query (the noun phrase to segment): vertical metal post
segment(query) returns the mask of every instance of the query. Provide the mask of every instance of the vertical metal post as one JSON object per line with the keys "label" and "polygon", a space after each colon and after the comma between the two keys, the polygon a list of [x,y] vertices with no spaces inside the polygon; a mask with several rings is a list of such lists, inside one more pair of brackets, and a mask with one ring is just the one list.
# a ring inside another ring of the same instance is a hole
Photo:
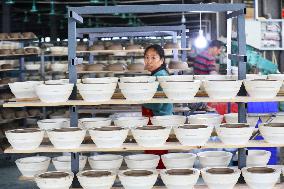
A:
{"label": "vertical metal post", "polygon": [[[70,99],[76,99],[77,91],[76,82],[77,84],[77,75],[76,66],[74,62],[74,61],[76,57],[76,42],[77,44],[76,37],[76,21],[73,19],[69,17],[68,20],[68,61],[69,79],[69,83],[73,83],[75,85],[74,86]],[[75,176],[79,171],[79,154],[77,153],[71,153],[71,169]],[[70,114],[70,126],[73,127],[77,127],[78,125],[78,120],[77,107],[73,106],[69,108]],[[74,177],[72,185],[73,188],[80,187],[77,177]],[[68,13],[69,15],[69,10]]]}
{"label": "vertical metal post", "polygon": [[[94,62],[94,55],[95,54],[91,53],[89,55],[89,64],[93,64]],[[91,38],[89,34],[89,38],[88,45],[90,48],[92,46],[94,42],[94,38]]]}
{"label": "vertical metal post", "polygon": [[25,72],[24,61],[24,57],[20,57],[19,60],[20,74],[20,81],[24,81],[25,79],[25,74],[26,76]]}
{"label": "vertical metal post", "polygon": [[[178,50],[177,49],[173,49],[173,58],[176,62],[178,59]],[[177,43],[177,32],[174,32],[173,37],[173,43]]]}
{"label": "vertical metal post", "polygon": [[[242,14],[237,17],[237,30],[238,50],[238,54],[241,55],[246,55],[246,44],[245,25],[245,19],[244,14]],[[238,121],[241,123],[245,123],[246,121],[246,110],[245,103],[238,103]],[[246,149],[242,148],[240,149],[238,149],[238,165],[239,169],[240,169],[246,166]],[[238,79],[241,80],[242,80],[246,78],[246,62],[240,61],[238,63]],[[240,91],[240,95],[245,95],[246,93],[244,86],[242,86]],[[244,181],[242,177],[241,177],[239,181],[243,183],[244,183]]]}
{"label": "vertical metal post", "polygon": [[[184,28],[182,29],[181,38],[181,48],[187,48],[186,39],[186,26],[184,25],[183,24]],[[187,51],[183,50],[182,51],[182,62],[186,62],[187,60]]]}
{"label": "vertical metal post", "polygon": [[44,52],[42,52],[40,56],[41,66],[40,64],[40,69],[41,79],[44,80],[45,80],[45,66],[44,61],[45,57],[44,56]]}

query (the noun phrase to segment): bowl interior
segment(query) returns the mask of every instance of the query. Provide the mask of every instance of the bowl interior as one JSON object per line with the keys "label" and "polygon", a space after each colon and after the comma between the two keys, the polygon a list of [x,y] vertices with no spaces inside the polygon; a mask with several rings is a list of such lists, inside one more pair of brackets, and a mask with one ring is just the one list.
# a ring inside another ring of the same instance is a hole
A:
{"label": "bowl interior", "polygon": [[111,172],[107,171],[88,171],[83,173],[82,172],[82,176],[91,177],[100,177],[107,176],[111,175]]}
{"label": "bowl interior", "polygon": [[253,168],[248,168],[247,171],[251,173],[265,174],[266,173],[274,173],[275,171],[275,169],[266,167],[251,167]]}
{"label": "bowl interior", "polygon": [[170,175],[190,175],[194,174],[194,171],[189,169],[170,169],[172,170],[167,170],[166,173]]}
{"label": "bowl interior", "polygon": [[44,173],[38,176],[41,178],[61,178],[69,176],[69,174],[65,172],[46,172],[48,173]]}
{"label": "bowl interior", "polygon": [[211,174],[230,174],[234,173],[234,170],[229,168],[211,168],[206,171],[207,172]]}
{"label": "bowl interior", "polygon": [[141,177],[146,176],[152,175],[153,173],[152,171],[144,170],[132,170],[128,171],[125,171],[123,174],[127,176]]}

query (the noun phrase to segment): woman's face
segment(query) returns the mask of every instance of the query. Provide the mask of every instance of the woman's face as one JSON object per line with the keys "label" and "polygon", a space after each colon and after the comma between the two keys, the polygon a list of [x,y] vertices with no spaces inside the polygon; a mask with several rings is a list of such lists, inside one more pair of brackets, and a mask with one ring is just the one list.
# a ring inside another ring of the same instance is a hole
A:
{"label": "woman's face", "polygon": [[148,49],[148,51],[146,52],[144,57],[145,69],[151,72],[159,68],[163,63],[163,59],[161,59],[161,58],[157,52],[153,49]]}

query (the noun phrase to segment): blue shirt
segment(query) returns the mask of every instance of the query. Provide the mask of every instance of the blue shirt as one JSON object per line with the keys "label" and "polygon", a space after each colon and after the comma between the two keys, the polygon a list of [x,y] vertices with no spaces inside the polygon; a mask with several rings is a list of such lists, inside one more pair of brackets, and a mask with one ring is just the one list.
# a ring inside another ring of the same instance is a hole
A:
{"label": "blue shirt", "polygon": [[[152,104],[148,103],[150,104],[143,104],[143,108],[144,107],[148,109],[151,109],[154,115],[155,116],[172,115],[173,113],[173,104],[171,103],[156,103]],[[169,75],[167,71],[164,69],[160,69],[160,70],[154,73],[153,72],[153,76],[167,76]],[[157,90],[158,91],[162,91],[162,89],[160,85]]]}

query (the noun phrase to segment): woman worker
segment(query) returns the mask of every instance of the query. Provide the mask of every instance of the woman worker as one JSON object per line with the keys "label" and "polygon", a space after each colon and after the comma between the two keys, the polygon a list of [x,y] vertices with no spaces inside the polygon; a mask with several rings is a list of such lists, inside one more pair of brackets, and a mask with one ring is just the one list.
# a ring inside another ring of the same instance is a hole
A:
{"label": "woman worker", "polygon": [[[147,69],[150,73],[151,71],[151,76],[168,76],[169,74],[166,67],[165,60],[165,54],[163,48],[159,45],[155,44],[147,47],[144,52],[144,60],[146,71]],[[168,115],[172,115],[173,111],[173,104],[167,103],[163,103],[157,104],[159,103],[155,104],[143,104],[142,109],[142,115],[146,117],[161,116]],[[145,153],[150,154],[162,155],[167,153],[169,151],[163,150],[154,150],[156,151],[148,150],[150,151],[145,151]],[[158,167],[159,169],[164,168],[162,161],[160,160]],[[158,91],[162,91],[162,89],[159,85],[158,90]]]}

